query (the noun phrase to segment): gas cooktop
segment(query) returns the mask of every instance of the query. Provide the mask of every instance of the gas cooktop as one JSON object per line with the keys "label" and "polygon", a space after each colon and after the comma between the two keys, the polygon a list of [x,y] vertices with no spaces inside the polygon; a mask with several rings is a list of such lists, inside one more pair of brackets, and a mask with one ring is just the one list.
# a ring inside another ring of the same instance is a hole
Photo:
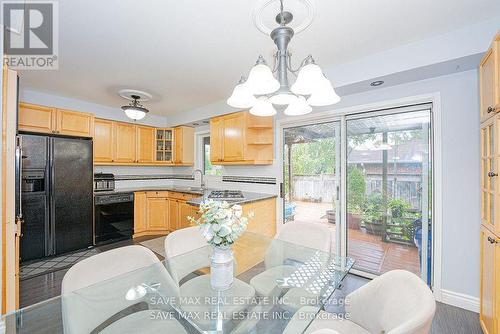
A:
{"label": "gas cooktop", "polygon": [[216,191],[211,191],[211,192],[208,197],[209,199],[226,200],[233,200],[244,199],[244,197],[241,191],[229,190],[214,190]]}

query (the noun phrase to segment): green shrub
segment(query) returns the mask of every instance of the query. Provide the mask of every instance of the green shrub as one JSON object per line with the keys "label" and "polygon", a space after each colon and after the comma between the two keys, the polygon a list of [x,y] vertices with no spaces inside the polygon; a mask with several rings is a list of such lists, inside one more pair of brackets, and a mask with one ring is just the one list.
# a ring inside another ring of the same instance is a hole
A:
{"label": "green shrub", "polygon": [[365,193],[366,189],[365,178],[363,171],[359,168],[355,167],[348,167],[347,184],[347,211],[350,213],[362,213],[365,200]]}

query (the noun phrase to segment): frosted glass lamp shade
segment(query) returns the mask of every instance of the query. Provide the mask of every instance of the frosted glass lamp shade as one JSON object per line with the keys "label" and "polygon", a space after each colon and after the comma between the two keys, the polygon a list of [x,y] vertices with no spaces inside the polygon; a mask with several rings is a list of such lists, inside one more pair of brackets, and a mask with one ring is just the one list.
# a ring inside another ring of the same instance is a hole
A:
{"label": "frosted glass lamp shade", "polygon": [[122,109],[128,118],[135,120],[139,120],[143,119],[148,111],[148,110],[142,107],[132,106],[123,106]]}
{"label": "frosted glass lamp shade", "polygon": [[309,113],[312,112],[312,107],[308,104],[303,96],[299,96],[297,99],[288,105],[284,112],[285,115],[293,116],[304,115]]}
{"label": "frosted glass lamp shade", "polygon": [[296,100],[297,96],[290,93],[279,93],[270,97],[270,99],[269,99],[272,104],[281,105],[288,105]]}
{"label": "frosted glass lamp shade", "polygon": [[308,98],[307,103],[312,106],[325,106],[334,104],[340,102],[340,97],[336,93],[330,81],[323,77],[321,81],[313,87],[312,95]]}
{"label": "frosted glass lamp shade", "polygon": [[255,96],[250,92],[245,84],[241,83],[236,85],[231,96],[228,98],[227,103],[230,106],[236,108],[251,108],[254,104],[256,100]]}
{"label": "frosted glass lamp shade", "polygon": [[274,92],[279,89],[280,85],[279,81],[275,79],[270,68],[265,64],[261,63],[255,65],[250,71],[248,79],[245,84],[246,86],[253,95],[263,95],[270,94]]}
{"label": "frosted glass lamp shade", "polygon": [[324,78],[321,68],[317,64],[312,63],[302,67],[299,72],[297,79],[291,87],[291,91],[296,94],[303,95],[311,95],[315,86]]}
{"label": "frosted glass lamp shade", "polygon": [[263,96],[257,99],[254,105],[250,110],[250,114],[257,116],[274,116],[277,112],[267,97]]}

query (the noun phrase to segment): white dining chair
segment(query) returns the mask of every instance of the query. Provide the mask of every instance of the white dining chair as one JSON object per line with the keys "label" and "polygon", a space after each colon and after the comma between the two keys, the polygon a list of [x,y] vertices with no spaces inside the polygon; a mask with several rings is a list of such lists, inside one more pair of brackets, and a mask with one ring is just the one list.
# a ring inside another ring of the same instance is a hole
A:
{"label": "white dining chair", "polygon": [[[321,311],[317,314],[318,308],[306,306],[297,311],[285,329],[284,334],[308,333],[323,329],[329,329],[334,330],[341,334],[368,334],[372,333],[399,334],[425,334],[429,333],[435,312],[436,305],[434,297],[428,286],[417,276],[410,272],[402,270],[393,270],[378,277],[353,292],[346,297],[345,312],[345,317]],[[316,317],[308,327],[309,320],[311,316]]]}
{"label": "white dining chair", "polygon": [[177,287],[164,266],[153,252],[147,248],[137,245],[133,245],[110,250],[93,256],[78,262],[68,270],[63,279],[61,288],[63,328],[65,333],[74,334],[103,333],[155,333],[159,332],[186,333],[184,328],[176,319],[155,319],[154,315],[160,312],[167,312],[171,310],[163,302],[156,306],[153,300],[178,296],[179,292]]}
{"label": "white dining chair", "polygon": [[[210,267],[210,257],[212,253],[212,249],[208,246],[207,242],[202,235],[200,228],[195,226],[177,230],[169,234],[165,239],[165,245],[166,263],[167,267],[179,288],[181,297],[196,300],[200,300],[203,302],[188,304],[182,306],[183,310],[195,314],[206,314],[213,311],[217,301],[217,297],[224,296],[224,300],[229,302],[223,306],[223,311],[228,317],[245,309],[248,303],[245,301],[251,301],[255,295],[255,291],[253,287],[235,277],[230,289],[224,291],[220,294],[211,287],[209,274],[201,275],[191,278],[189,278],[182,282],[187,276],[201,269]],[[209,321],[203,317],[195,320],[203,326],[206,326]]]}
{"label": "white dining chair", "polygon": [[283,225],[281,230],[275,237],[267,251],[264,261],[266,270],[252,278],[250,283],[259,295],[267,297],[279,295],[284,291],[277,286],[276,280],[288,276],[295,272],[300,264],[309,260],[314,250],[318,250],[322,252],[322,259],[324,262],[328,260],[324,255],[330,253],[331,245],[331,234],[329,229],[326,225],[317,223],[290,222]]}

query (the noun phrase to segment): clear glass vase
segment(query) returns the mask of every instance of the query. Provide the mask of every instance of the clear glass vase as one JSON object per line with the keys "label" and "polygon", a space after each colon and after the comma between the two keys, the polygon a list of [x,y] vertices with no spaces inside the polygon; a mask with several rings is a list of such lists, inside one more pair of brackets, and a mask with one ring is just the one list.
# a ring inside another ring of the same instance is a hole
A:
{"label": "clear glass vase", "polygon": [[214,246],[213,253],[211,258],[210,279],[211,285],[213,289],[221,291],[229,289],[232,285],[234,278],[234,260],[233,253],[230,247],[220,247]]}

